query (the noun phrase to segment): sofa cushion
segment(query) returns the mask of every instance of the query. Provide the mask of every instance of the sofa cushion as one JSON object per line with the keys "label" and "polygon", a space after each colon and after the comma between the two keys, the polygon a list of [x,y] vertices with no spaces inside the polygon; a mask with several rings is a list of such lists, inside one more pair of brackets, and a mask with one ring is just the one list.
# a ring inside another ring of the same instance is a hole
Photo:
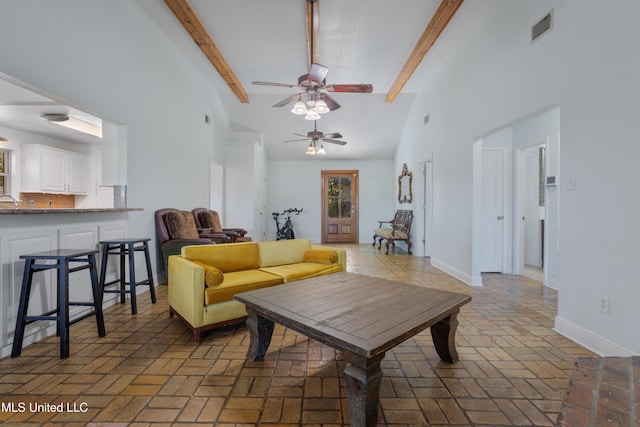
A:
{"label": "sofa cushion", "polygon": [[205,290],[205,304],[208,305],[232,300],[235,294],[271,286],[278,285],[283,283],[282,277],[260,270],[246,270],[244,271],[230,272],[224,274],[224,280],[220,285],[211,287],[207,286]]}
{"label": "sofa cushion", "polygon": [[195,222],[191,213],[184,211],[173,211],[166,214],[166,225],[171,239],[197,239],[199,236]]}
{"label": "sofa cushion", "polygon": [[203,228],[208,228],[212,229],[212,232],[217,233],[221,233],[223,230],[217,212],[208,210],[204,211],[198,213],[198,219],[200,223]]}
{"label": "sofa cushion", "polygon": [[191,261],[198,262],[215,267],[224,273],[247,270],[253,270],[258,268],[258,247],[256,242],[244,242],[219,245],[212,245],[186,246],[182,248],[181,255]]}
{"label": "sofa cushion", "polygon": [[405,231],[395,230],[388,228],[379,228],[375,230],[375,234],[385,239],[389,240],[393,240],[395,239],[400,240],[404,240],[408,239],[408,235]]}
{"label": "sofa cushion", "polygon": [[224,275],[222,271],[215,267],[196,261],[193,262],[203,267],[204,270],[205,284],[210,287],[214,287],[220,285],[224,280]]}
{"label": "sofa cushion", "polygon": [[274,274],[283,277],[285,284],[292,281],[305,279],[331,273],[343,271],[341,264],[324,264],[303,262],[294,264],[266,267],[261,268],[260,270]]}
{"label": "sofa cushion", "polygon": [[338,262],[338,256],[337,252],[332,250],[327,250],[311,249],[304,252],[304,261],[306,262],[328,264],[332,264]]}
{"label": "sofa cushion", "polygon": [[304,262],[304,253],[311,248],[311,241],[304,239],[296,239],[292,240],[268,241],[258,243],[259,249],[259,267],[266,267],[299,263]]}

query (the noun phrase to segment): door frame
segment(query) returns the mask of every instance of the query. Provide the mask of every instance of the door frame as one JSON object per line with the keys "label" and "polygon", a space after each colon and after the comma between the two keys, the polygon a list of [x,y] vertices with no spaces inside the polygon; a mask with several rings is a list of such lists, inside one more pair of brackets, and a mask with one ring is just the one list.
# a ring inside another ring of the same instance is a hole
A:
{"label": "door frame", "polygon": [[[433,232],[434,196],[433,192],[434,186],[433,181],[434,177],[433,168],[434,168],[433,155],[429,155],[421,160],[417,163],[417,169],[421,171],[423,179],[415,181],[416,187],[416,205],[420,206],[416,212],[414,219],[415,226],[415,239],[418,240],[415,246],[415,256],[424,257],[430,257],[433,250]],[[429,208],[430,215],[426,215]],[[426,165],[430,165],[429,169]]]}
{"label": "door frame", "polygon": [[351,175],[355,178],[352,183],[354,187],[352,190],[352,209],[354,236],[354,242],[359,243],[359,170],[321,170],[321,243],[327,243],[326,205],[325,200],[325,175]]}

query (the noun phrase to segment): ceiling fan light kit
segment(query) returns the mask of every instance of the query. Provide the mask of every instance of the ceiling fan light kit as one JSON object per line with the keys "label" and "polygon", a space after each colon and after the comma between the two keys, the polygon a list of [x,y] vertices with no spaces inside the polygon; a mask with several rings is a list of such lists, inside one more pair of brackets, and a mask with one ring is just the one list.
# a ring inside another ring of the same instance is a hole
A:
{"label": "ceiling fan light kit", "polygon": [[314,140],[312,141],[311,141],[309,146],[306,151],[307,156],[308,155],[326,155],[326,152],[321,141],[318,146],[318,141]]}
{"label": "ceiling fan light kit", "polygon": [[313,107],[316,111],[320,114],[328,113],[330,110],[326,102],[322,99],[321,99],[317,101],[316,101]]}
{"label": "ceiling fan light kit", "polygon": [[294,114],[299,115],[303,115],[307,114],[307,109],[304,103],[300,100],[299,101],[295,103],[291,111]]}
{"label": "ceiling fan light kit", "polygon": [[315,109],[311,108],[311,110],[310,108],[305,116],[306,121],[307,120],[314,120],[314,121],[322,118],[320,114]]}

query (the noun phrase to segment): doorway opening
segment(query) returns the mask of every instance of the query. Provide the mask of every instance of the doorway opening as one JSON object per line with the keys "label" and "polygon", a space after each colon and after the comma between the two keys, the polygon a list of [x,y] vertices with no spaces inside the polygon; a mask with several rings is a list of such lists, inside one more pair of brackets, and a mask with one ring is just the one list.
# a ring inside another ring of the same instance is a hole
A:
{"label": "doorway opening", "polygon": [[546,174],[546,156],[547,146],[546,142],[522,147],[516,149],[516,160],[515,177],[517,190],[515,204],[517,219],[514,240],[516,249],[513,272],[544,283],[545,235],[546,197],[547,198],[545,182]]}
{"label": "doorway opening", "polygon": [[[482,286],[482,273],[487,272],[522,275],[527,271],[527,275],[555,289],[557,281],[559,194],[555,185],[547,185],[547,177],[556,178],[559,168],[560,122],[560,107],[554,108],[525,117],[477,139],[473,146],[473,202],[472,243],[472,284]],[[502,253],[502,265],[489,265],[487,246],[492,248],[494,254]],[[491,165],[499,165],[501,162],[503,167],[495,181],[484,167]],[[486,156],[498,151],[504,152],[504,161],[492,160]],[[500,219],[492,229],[484,218]],[[490,206],[503,206],[503,214],[496,210],[489,212]],[[497,189],[502,189],[502,195],[496,194]]]}

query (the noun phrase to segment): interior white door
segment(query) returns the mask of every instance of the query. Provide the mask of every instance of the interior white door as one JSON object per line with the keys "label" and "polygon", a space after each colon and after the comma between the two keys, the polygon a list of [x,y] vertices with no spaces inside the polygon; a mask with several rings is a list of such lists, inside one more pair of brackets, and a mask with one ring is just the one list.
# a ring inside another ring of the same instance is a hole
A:
{"label": "interior white door", "polygon": [[485,149],[482,153],[482,194],[481,198],[482,208],[482,262],[481,272],[503,272],[503,263],[504,205],[504,154],[503,150]]}

